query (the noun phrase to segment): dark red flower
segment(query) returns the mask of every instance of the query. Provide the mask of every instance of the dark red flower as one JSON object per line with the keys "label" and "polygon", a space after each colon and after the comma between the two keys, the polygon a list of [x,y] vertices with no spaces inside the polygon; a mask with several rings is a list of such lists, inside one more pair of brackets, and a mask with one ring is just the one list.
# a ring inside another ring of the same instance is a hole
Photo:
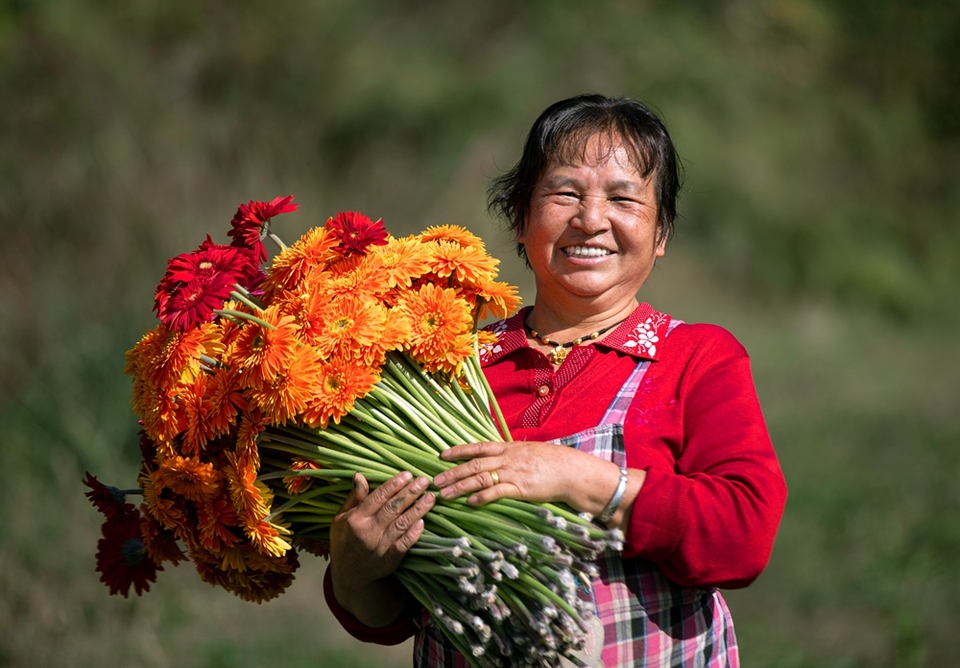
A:
{"label": "dark red flower", "polygon": [[209,236],[196,251],[179,255],[169,260],[166,273],[156,289],[154,309],[162,321],[171,327],[183,331],[212,320],[214,310],[220,308],[237,283],[248,289],[258,287],[263,280],[258,264],[251,250],[215,244]]}
{"label": "dark red flower", "polygon": [[336,249],[345,256],[365,254],[367,247],[371,245],[386,245],[388,234],[381,219],[375,222],[368,217],[358,212],[339,212],[336,217],[328,220],[327,227],[333,231],[333,236],[340,241],[340,246]]}
{"label": "dark red flower", "polygon": [[139,512],[134,508],[134,515],[117,519],[108,519],[102,526],[102,537],[98,542],[96,571],[101,573],[100,580],[108,586],[111,595],[120,594],[127,598],[131,584],[139,595],[149,590],[149,582],[156,582],[156,572],[163,569],[146,552],[140,529],[141,521]]}
{"label": "dark red flower", "polygon": [[231,230],[226,234],[234,238],[230,246],[253,250],[259,264],[267,260],[267,254],[262,242],[265,225],[273,216],[296,211],[299,205],[292,203],[293,196],[276,197],[271,202],[251,201],[247,205],[241,204],[231,221]]}
{"label": "dark red flower", "polygon": [[92,490],[84,494],[101,513],[105,515],[108,521],[113,520],[129,519],[136,516],[137,512],[134,505],[126,502],[126,498],[123,492],[116,487],[104,485],[88,472],[82,483]]}

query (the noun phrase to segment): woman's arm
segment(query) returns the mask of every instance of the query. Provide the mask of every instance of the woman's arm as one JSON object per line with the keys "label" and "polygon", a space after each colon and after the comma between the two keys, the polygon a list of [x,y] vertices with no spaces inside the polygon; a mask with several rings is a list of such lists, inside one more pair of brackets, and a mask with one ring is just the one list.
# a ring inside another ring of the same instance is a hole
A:
{"label": "woman's arm", "polygon": [[352,615],[362,626],[378,628],[390,626],[411,606],[412,598],[393,575],[405,554],[422,534],[424,516],[434,504],[434,494],[423,494],[429,484],[426,478],[414,478],[405,471],[392,478],[372,492],[363,476],[358,473],[354,479],[354,488],[332,523],[330,531],[330,565],[328,572],[330,591],[338,607]]}

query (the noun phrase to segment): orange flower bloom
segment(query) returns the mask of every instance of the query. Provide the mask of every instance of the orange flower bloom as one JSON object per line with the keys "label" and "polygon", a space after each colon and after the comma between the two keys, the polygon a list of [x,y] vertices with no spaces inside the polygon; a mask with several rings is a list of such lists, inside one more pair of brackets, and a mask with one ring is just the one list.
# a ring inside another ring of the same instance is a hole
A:
{"label": "orange flower bloom", "polygon": [[[191,556],[202,580],[212,585],[219,586],[234,593],[244,600],[259,603],[270,600],[280,595],[293,581],[295,571],[299,565],[296,553],[292,550],[283,556],[268,558],[257,553],[251,546],[241,545],[229,550],[229,561],[222,556],[202,549],[192,551]],[[239,563],[243,566],[238,568],[226,567],[228,563],[232,566]]]}
{"label": "orange flower bloom", "polygon": [[373,369],[361,364],[334,359],[329,362],[322,363],[319,383],[307,408],[301,415],[303,422],[311,427],[325,427],[331,418],[336,423],[353,408],[355,401],[370,391],[379,380],[379,376]]}
{"label": "orange flower bloom", "polygon": [[240,382],[243,387],[269,380],[293,361],[298,343],[297,336],[297,326],[292,316],[280,314],[276,307],[270,307],[259,316],[265,321],[272,325],[272,329],[254,322],[246,322],[237,338],[230,365],[240,371]]}
{"label": "orange flower bloom", "polygon": [[483,240],[465,228],[460,226],[450,225],[441,225],[439,226],[432,226],[428,228],[419,235],[423,241],[446,241],[453,242],[464,248],[477,248],[482,250],[485,248]]}
{"label": "orange flower bloom", "polygon": [[434,246],[431,262],[431,270],[439,277],[453,277],[456,281],[468,285],[475,284],[483,280],[492,280],[496,275],[496,269],[499,261],[488,255],[482,248],[470,247],[462,247],[454,242],[446,241],[437,241]]}
{"label": "orange flower bloom", "polygon": [[171,329],[162,323],[153,330],[144,335],[134,348],[127,352],[125,370],[130,375],[144,379],[153,387],[164,389],[171,389],[180,382],[191,382],[200,372],[200,355],[205,354],[217,336],[216,327],[211,323],[206,323],[201,327],[182,332]]}
{"label": "orange flower bloom", "polygon": [[449,367],[450,360],[448,353],[452,354],[454,359],[460,357],[465,345],[468,349],[473,339],[465,341],[464,337],[472,337],[473,322],[470,307],[464,299],[459,298],[455,290],[447,288],[438,288],[430,284],[425,284],[416,292],[410,292],[402,297],[398,306],[410,322],[411,330],[409,349],[412,356],[422,364],[433,367]]}
{"label": "orange flower bloom", "polygon": [[378,255],[367,255],[352,270],[331,276],[328,288],[328,297],[333,298],[344,295],[351,295],[359,299],[366,299],[386,293],[391,287],[389,274],[384,271],[382,261]]}
{"label": "orange flower bloom", "polygon": [[389,238],[386,245],[374,247],[371,252],[378,256],[382,263],[383,271],[387,274],[390,287],[401,286],[410,287],[413,279],[419,277],[430,269],[431,248],[415,237],[410,236],[402,239]]}
{"label": "orange flower bloom", "polygon": [[180,456],[164,459],[159,468],[159,483],[188,500],[198,502],[214,498],[219,491],[221,475],[214,467],[212,463],[205,463],[194,457],[188,459]]}
{"label": "orange flower bloom", "polygon": [[245,527],[246,534],[250,541],[258,550],[262,554],[277,557],[281,557],[293,548],[289,543],[280,536],[280,529],[274,524],[262,520],[254,525]]}
{"label": "orange flower bloom", "polygon": [[221,493],[217,497],[198,503],[196,507],[197,517],[197,527],[199,531],[199,542],[207,549],[218,552],[237,544],[242,538],[230,529],[239,525],[239,520],[229,499],[225,493]]}
{"label": "orange flower bloom", "polygon": [[387,319],[386,309],[378,302],[358,299],[351,296],[344,296],[331,301],[318,312],[311,314],[311,340],[323,358],[338,356],[348,359],[360,358],[363,352],[378,341]]}
{"label": "orange flower bloom", "polygon": [[[297,475],[282,478],[289,494],[294,495],[298,495],[308,490],[314,482],[314,478],[310,476]],[[297,458],[288,467],[289,471],[319,470],[321,467],[316,463],[306,460]]]}
{"label": "orange flower bloom", "polygon": [[257,447],[257,440],[259,435],[264,429],[268,421],[259,411],[251,410],[242,415],[236,439],[236,459],[241,469],[245,470],[251,468],[255,471],[259,469],[260,465],[259,451]]}
{"label": "orange flower bloom", "polygon": [[177,544],[174,532],[166,528],[154,517],[145,504],[141,504],[142,513],[141,532],[145,551],[156,564],[160,564],[165,561],[169,561],[176,565],[181,561],[185,561],[187,557]]}
{"label": "orange flower bloom", "polygon": [[198,458],[210,438],[210,431],[204,408],[204,398],[207,382],[207,374],[200,374],[190,385],[181,385],[177,397],[177,403],[180,409],[178,416],[181,419],[177,429],[182,433],[182,444],[181,449],[183,453]]}
{"label": "orange flower bloom", "polygon": [[155,388],[145,384],[135,384],[135,408],[143,423],[144,429],[147,434],[158,446],[158,450],[172,452],[170,444],[180,431],[182,407],[177,403],[177,391],[173,389],[166,390]]}
{"label": "orange flower bloom", "polygon": [[302,282],[314,268],[322,267],[335,255],[330,250],[339,243],[326,227],[316,227],[308,231],[295,243],[279,253],[274,259],[264,285],[265,292],[269,295],[274,295],[281,290],[299,291]]}
{"label": "orange flower bloom", "polygon": [[144,501],[142,505],[146,507],[147,512],[163,526],[168,529],[175,529],[184,523],[184,515],[173,500],[161,498],[163,487],[160,471],[149,471],[144,464],[138,479],[139,483],[144,495]]}
{"label": "orange flower bloom", "polygon": [[255,527],[269,514],[269,507],[265,503],[260,491],[255,483],[257,473],[255,468],[247,462],[240,459],[237,454],[226,452],[227,464],[224,471],[228,482],[228,488],[232,504],[244,528]]}
{"label": "orange flower bloom", "polygon": [[504,282],[498,282],[492,281],[480,281],[475,288],[477,296],[481,298],[481,306],[477,318],[478,322],[490,317],[497,319],[507,318],[518,310],[521,304],[521,300],[517,287]]}
{"label": "orange flower bloom", "polygon": [[310,346],[302,346],[294,350],[294,355],[288,366],[278,371],[270,378],[248,387],[248,394],[254,407],[258,408],[272,424],[282,425],[295,417],[306,408],[316,385],[319,381],[321,360],[316,350]]}
{"label": "orange flower bloom", "polygon": [[202,409],[206,420],[209,438],[214,438],[228,432],[235,422],[239,411],[247,409],[247,403],[240,391],[235,374],[224,368],[220,368],[207,378]]}

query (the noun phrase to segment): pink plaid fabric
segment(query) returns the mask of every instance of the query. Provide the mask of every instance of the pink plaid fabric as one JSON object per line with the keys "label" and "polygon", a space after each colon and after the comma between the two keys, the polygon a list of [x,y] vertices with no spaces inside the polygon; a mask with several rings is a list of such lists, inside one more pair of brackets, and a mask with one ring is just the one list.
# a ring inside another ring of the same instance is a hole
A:
{"label": "pink plaid fabric", "polygon": [[[642,559],[622,559],[618,553],[608,549],[596,562],[600,573],[589,588],[581,587],[580,595],[593,601],[596,614],[604,626],[604,640],[601,658],[606,667],[721,668],[739,668],[739,659],[732,620],[725,602],[716,588],[700,589],[681,587],[664,577],[655,563]],[[624,466],[626,462],[622,424],[651,361],[641,361],[615,397],[598,427],[555,441]],[[425,611],[422,628],[415,639],[414,667],[468,668],[469,663],[431,622]],[[673,320],[668,326],[667,334],[681,321]]]}

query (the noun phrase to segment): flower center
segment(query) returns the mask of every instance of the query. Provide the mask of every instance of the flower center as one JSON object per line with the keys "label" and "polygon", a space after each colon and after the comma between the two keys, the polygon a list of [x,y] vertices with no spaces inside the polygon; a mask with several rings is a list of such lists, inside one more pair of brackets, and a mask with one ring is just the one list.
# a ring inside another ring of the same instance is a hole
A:
{"label": "flower center", "polygon": [[341,317],[333,323],[333,330],[336,332],[340,332],[351,327],[353,323],[352,319],[345,317]]}
{"label": "flower center", "polygon": [[129,538],[123,545],[121,549],[121,554],[124,564],[128,567],[132,568],[138,566],[142,561],[144,553],[144,543],[138,538]]}

